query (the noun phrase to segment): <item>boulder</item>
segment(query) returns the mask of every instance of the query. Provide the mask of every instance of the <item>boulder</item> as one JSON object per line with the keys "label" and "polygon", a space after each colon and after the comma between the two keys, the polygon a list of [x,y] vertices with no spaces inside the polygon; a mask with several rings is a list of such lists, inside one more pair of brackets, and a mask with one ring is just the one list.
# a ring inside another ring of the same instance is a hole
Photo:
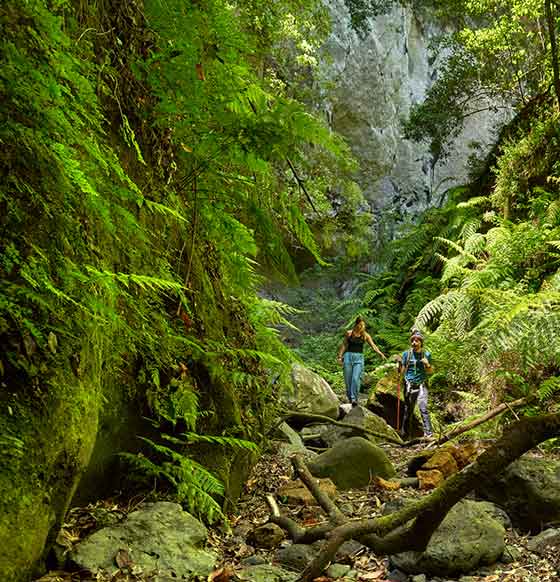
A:
{"label": "boulder", "polygon": [[278,443],[278,451],[280,455],[288,458],[295,454],[301,454],[306,461],[310,460],[317,455],[316,453],[307,449],[299,433],[291,427],[286,422],[282,422],[277,428],[275,432],[275,437],[284,442]]}
{"label": "boulder", "polygon": [[[303,483],[298,478],[298,480],[288,483],[280,488],[277,493],[280,498],[288,505],[304,505],[309,506],[318,505],[317,501]],[[318,479],[319,489],[329,496],[332,500],[337,496],[337,490],[332,480],[327,478],[328,479]]]}
{"label": "boulder", "polygon": [[560,529],[556,528],[552,528],[546,530],[529,540],[527,544],[527,549],[538,554],[543,554],[555,547],[557,553],[558,546],[560,548]]}
{"label": "boulder", "polygon": [[475,501],[463,500],[453,507],[434,533],[426,549],[422,552],[404,552],[390,556],[392,563],[401,570],[410,574],[424,573],[433,576],[450,576],[467,573],[478,567],[495,563],[501,556],[505,548],[504,537],[505,531],[502,525],[487,513],[485,506]]}
{"label": "boulder", "polygon": [[248,535],[247,538],[248,543],[255,547],[269,549],[277,547],[285,538],[284,530],[274,523],[266,523],[251,530]]}
{"label": "boulder", "polygon": [[[397,408],[398,376],[396,370],[389,373],[378,381],[374,390],[369,395],[366,406],[369,410],[381,417],[393,428],[397,428],[397,412],[399,412],[399,423],[402,429],[402,422],[404,410],[404,406],[403,387],[401,382],[400,391],[400,406],[398,411]],[[411,433],[410,437],[417,437],[423,435],[422,425],[419,416],[418,408],[415,407],[414,415],[411,422]]]}
{"label": "boulder", "polygon": [[383,450],[369,441],[361,437],[351,437],[337,443],[330,449],[316,457],[308,466],[313,475],[319,477],[330,477],[337,487],[344,490],[368,485],[372,477],[379,476],[387,479],[395,475],[395,470]]}
{"label": "boulder", "polygon": [[[380,434],[380,438],[355,429],[337,426],[333,426],[331,430],[322,435],[323,440],[327,442],[328,446],[332,446],[340,440],[356,436],[361,436],[369,440],[374,443],[386,441],[388,439],[395,439],[400,442],[401,440],[400,436],[395,429],[390,426],[382,417],[361,406],[355,406],[344,416],[343,422],[367,429]],[[331,440],[328,443],[327,439]]]}
{"label": "boulder", "polygon": [[246,567],[236,572],[235,578],[243,582],[295,582],[299,576],[296,572],[289,572],[279,567],[268,564],[261,564]]}
{"label": "boulder", "polygon": [[319,423],[317,424],[310,424],[303,427],[300,434],[305,444],[317,447],[325,447],[332,446],[328,444],[332,439],[331,433],[335,425],[328,423]]}
{"label": "boulder", "polygon": [[116,567],[115,557],[122,552],[126,552],[126,559],[146,573],[152,572],[173,577],[189,579],[193,576],[209,576],[217,559],[215,555],[200,548],[207,535],[207,530],[198,520],[183,510],[179,504],[169,502],[145,503],[140,509],[131,513],[122,523],[99,530],[77,545],[71,554],[71,561],[80,568],[95,573],[102,571],[114,571]]}
{"label": "boulder", "polygon": [[301,365],[294,364],[291,375],[292,379],[292,390],[282,392],[281,397],[283,404],[290,410],[323,415],[337,420],[339,411],[339,399],[330,386],[322,377]]}
{"label": "boulder", "polygon": [[290,570],[302,572],[316,556],[320,548],[305,544],[299,544],[295,543],[288,546],[277,551],[275,555],[275,561],[281,566]]}
{"label": "boulder", "polygon": [[478,495],[485,499],[489,500],[504,508],[511,519],[514,526],[526,531],[540,532],[545,524],[556,522],[560,521],[560,460],[548,460],[524,455],[508,467],[502,474],[491,480],[479,484],[477,491]]}

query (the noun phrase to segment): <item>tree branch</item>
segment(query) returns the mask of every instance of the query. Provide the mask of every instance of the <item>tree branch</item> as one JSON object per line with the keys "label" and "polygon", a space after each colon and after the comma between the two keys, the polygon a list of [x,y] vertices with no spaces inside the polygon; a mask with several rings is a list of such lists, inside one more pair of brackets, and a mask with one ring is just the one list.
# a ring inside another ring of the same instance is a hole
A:
{"label": "tree branch", "polygon": [[303,413],[288,411],[282,414],[282,419],[285,420],[289,419],[300,420],[305,420],[327,422],[339,426],[355,430],[398,445],[402,445],[403,443],[402,439],[398,438],[394,438],[384,434],[364,428],[358,425],[338,421],[326,416],[309,413]]}
{"label": "tree branch", "polygon": [[500,473],[513,461],[543,441],[560,435],[560,414],[548,415],[523,419],[511,425],[501,439],[479,456],[474,463],[448,479],[435,491],[417,502],[389,515],[378,518],[347,522],[333,528],[327,535],[327,541],[320,552],[303,573],[298,582],[310,582],[321,574],[323,570],[332,560],[341,544],[348,539],[357,539],[378,553],[397,553],[408,550],[423,551],[427,545],[432,535],[452,507],[480,483],[490,480]]}
{"label": "tree branch", "polygon": [[457,436],[466,432],[495,417],[509,409],[511,410],[525,405],[529,402],[530,398],[522,398],[509,403],[503,403],[498,406],[484,415],[467,424],[455,428],[442,436],[436,443],[436,445],[440,445],[451,440]]}

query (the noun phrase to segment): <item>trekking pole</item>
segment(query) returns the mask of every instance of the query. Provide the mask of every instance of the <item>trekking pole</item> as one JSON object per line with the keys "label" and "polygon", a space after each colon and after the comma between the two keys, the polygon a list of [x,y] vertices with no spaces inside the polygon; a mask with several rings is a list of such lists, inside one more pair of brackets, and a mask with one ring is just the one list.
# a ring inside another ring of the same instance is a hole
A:
{"label": "trekking pole", "polygon": [[401,381],[401,377],[400,372],[398,376],[397,387],[397,420],[396,418],[397,432],[401,431],[400,430],[400,403]]}

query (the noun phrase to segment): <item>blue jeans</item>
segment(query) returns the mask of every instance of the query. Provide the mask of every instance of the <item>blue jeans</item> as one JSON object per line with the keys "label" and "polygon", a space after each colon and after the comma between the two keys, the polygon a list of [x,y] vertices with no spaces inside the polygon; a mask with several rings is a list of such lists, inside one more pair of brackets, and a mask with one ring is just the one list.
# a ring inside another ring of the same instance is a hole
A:
{"label": "blue jeans", "polygon": [[362,353],[349,352],[345,352],[344,357],[344,377],[347,396],[350,402],[358,402],[358,395],[360,387],[362,373],[364,368],[364,357]]}

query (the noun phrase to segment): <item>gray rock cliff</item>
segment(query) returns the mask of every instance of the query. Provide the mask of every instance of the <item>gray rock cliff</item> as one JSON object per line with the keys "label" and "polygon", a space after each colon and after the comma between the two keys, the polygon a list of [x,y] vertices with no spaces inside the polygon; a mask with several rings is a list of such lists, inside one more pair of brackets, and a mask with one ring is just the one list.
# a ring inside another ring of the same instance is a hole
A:
{"label": "gray rock cliff", "polygon": [[394,211],[398,214],[414,214],[442,202],[442,197],[448,188],[467,182],[468,157],[473,153],[472,145],[477,143],[478,155],[485,153],[495,138],[496,124],[508,118],[509,112],[499,114],[485,112],[469,117],[451,155],[443,160],[434,160],[427,145],[415,143],[403,138],[401,121],[408,116],[411,106],[424,100],[427,90],[437,77],[441,61],[434,58],[429,49],[430,42],[444,31],[443,26],[427,15],[415,14],[412,8],[395,5],[390,12],[370,20],[369,32],[361,39],[351,27],[349,12],[343,0],[325,0],[332,14],[333,30],[325,48],[332,59],[325,59],[323,72],[332,85],[322,104],[330,126],[346,138],[360,164],[358,180],[366,196],[372,212],[379,218],[383,210]]}

